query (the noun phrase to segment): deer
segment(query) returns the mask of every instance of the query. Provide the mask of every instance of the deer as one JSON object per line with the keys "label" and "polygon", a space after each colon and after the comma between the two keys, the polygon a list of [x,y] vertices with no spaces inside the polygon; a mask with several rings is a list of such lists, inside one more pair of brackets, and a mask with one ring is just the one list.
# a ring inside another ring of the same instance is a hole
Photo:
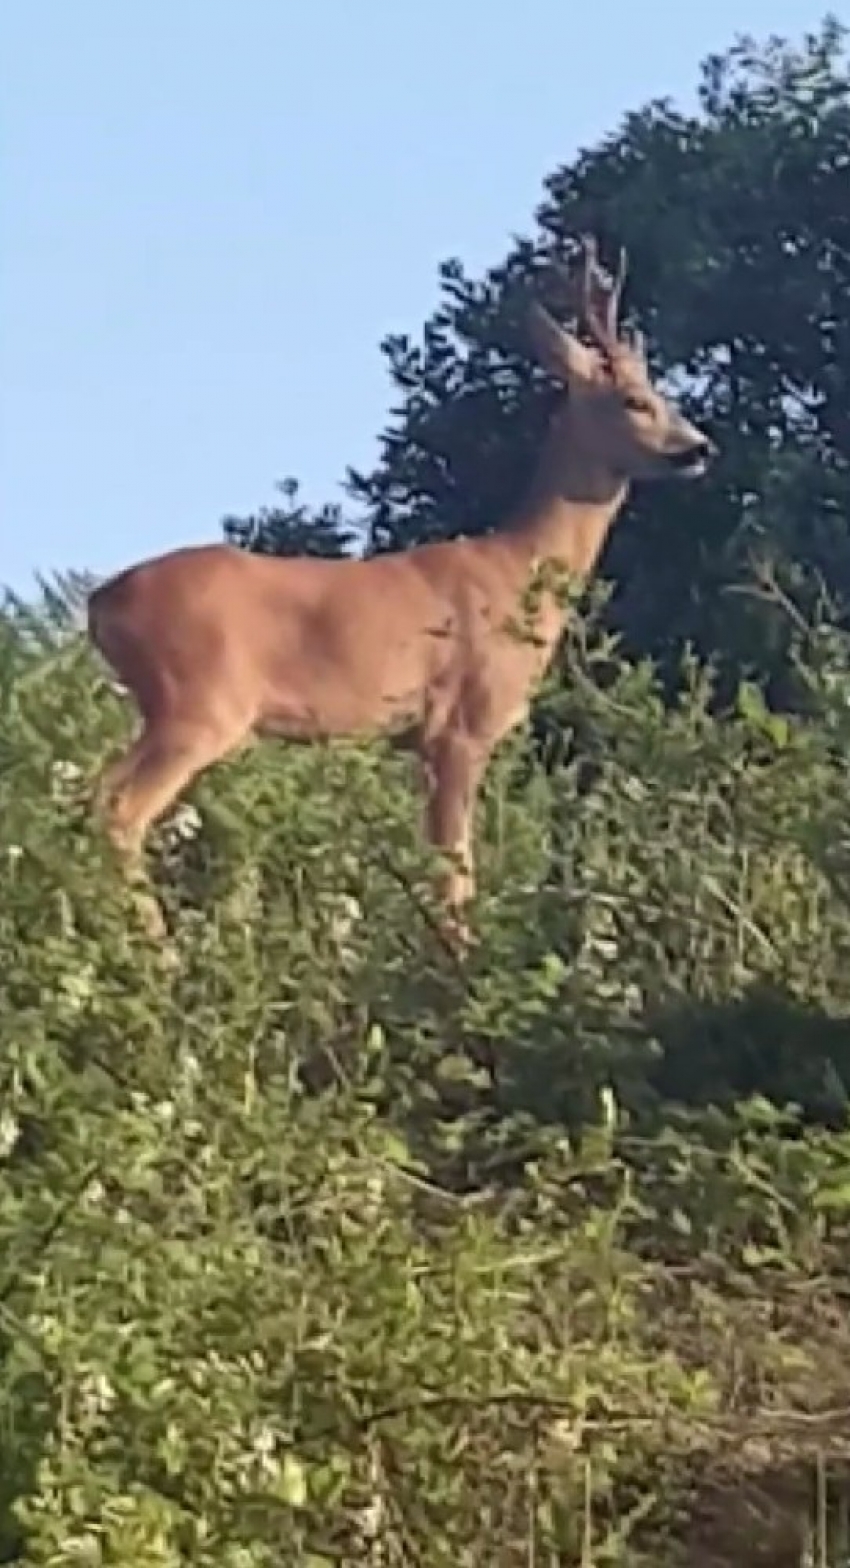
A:
{"label": "deer", "polygon": [[262,556],[221,542],[178,548],[125,569],[93,590],[86,607],[89,638],[135,703],[142,724],[128,748],[104,768],[94,788],[95,808],[125,873],[137,889],[151,936],[165,934],[165,919],[143,870],[146,834],[197,776],[225,757],[258,740],[275,737],[303,743],[384,736],[414,752],[424,793],[424,835],[440,862],[438,884],[443,936],[461,954],[470,944],[469,909],[476,891],[472,820],[484,774],[497,745],[527,716],[536,687],[554,659],[570,611],[556,591],[543,591],[530,613],[530,635],[516,635],[517,617],[546,562],[581,584],[592,573],[633,483],[671,478],[690,481],[705,474],[718,449],[652,382],[642,335],[620,332],[619,313],[628,255],[621,249],[615,275],[602,267],[593,235],[579,242],[579,275],[554,265],[579,293],[577,332],[563,327],[536,297],[526,307],[527,342],[539,367],[557,383],[557,399],[525,494],[507,520],[486,533],[370,555],[337,559]]}

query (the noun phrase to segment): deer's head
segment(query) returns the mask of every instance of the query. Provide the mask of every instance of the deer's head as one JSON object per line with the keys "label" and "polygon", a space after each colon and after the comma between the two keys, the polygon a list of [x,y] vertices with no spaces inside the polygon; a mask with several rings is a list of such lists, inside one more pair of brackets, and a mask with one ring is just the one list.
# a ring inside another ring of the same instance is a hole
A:
{"label": "deer's head", "polygon": [[579,316],[590,344],[586,344],[564,328],[536,301],[530,309],[530,331],[537,356],[544,367],[570,391],[564,422],[569,427],[574,455],[582,454],[590,464],[623,481],[670,476],[689,478],[702,476],[717,451],[712,442],[657,390],[650,379],[643,343],[639,336],[621,337],[618,326],[619,301],[626,270],[625,252],[621,252],[618,274],[612,280],[598,264],[595,241],[584,239]]}

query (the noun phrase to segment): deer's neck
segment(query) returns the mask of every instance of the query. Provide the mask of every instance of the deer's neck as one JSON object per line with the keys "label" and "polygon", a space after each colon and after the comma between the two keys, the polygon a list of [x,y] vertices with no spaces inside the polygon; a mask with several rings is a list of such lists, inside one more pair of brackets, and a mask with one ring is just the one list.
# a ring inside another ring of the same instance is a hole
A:
{"label": "deer's neck", "polygon": [[597,462],[588,462],[571,436],[569,425],[559,420],[551,431],[527,495],[506,530],[513,549],[531,565],[547,559],[573,576],[586,577],[595,567],[612,526],[629,492],[627,483]]}

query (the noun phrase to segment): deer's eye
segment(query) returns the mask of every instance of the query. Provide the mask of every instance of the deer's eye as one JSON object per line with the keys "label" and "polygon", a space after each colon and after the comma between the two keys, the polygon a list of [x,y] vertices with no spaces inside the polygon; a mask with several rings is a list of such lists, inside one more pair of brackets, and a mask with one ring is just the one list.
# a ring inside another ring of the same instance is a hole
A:
{"label": "deer's eye", "polygon": [[641,415],[652,415],[654,411],[652,404],[649,403],[647,399],[637,395],[625,395],[623,401],[624,406],[626,410],[632,413]]}

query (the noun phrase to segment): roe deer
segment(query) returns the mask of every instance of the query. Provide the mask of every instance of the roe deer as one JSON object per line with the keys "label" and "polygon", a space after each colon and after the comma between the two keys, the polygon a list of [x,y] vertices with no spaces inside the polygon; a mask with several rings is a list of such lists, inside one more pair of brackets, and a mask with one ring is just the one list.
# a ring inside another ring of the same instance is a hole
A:
{"label": "roe deer", "polygon": [[[254,737],[279,736],[300,740],[401,734],[419,757],[424,777],[427,839],[447,860],[442,882],[447,934],[464,943],[468,935],[462,913],[474,890],[471,819],[482,774],[497,743],[526,716],[533,688],[551,661],[568,613],[556,594],[545,590],[532,613],[531,640],[511,632],[530,585],[546,560],[580,579],[591,571],[632,481],[675,475],[686,478],[702,475],[716,449],[653,387],[640,339],[618,334],[618,306],[627,262],[623,251],[615,279],[599,266],[594,240],[584,239],[580,278],[582,343],[535,301],[530,308],[529,336],[539,362],[566,390],[556,409],[525,501],[505,526],[490,535],[431,544],[365,559],[273,558],[220,544],[183,548],[131,567],[96,589],[88,601],[90,637],[134,698],[144,723],[136,740],[101,776],[98,795],[107,831],[129,874],[140,875],[146,831],[197,774]],[[145,900],[150,924],[162,931],[160,906]]]}

